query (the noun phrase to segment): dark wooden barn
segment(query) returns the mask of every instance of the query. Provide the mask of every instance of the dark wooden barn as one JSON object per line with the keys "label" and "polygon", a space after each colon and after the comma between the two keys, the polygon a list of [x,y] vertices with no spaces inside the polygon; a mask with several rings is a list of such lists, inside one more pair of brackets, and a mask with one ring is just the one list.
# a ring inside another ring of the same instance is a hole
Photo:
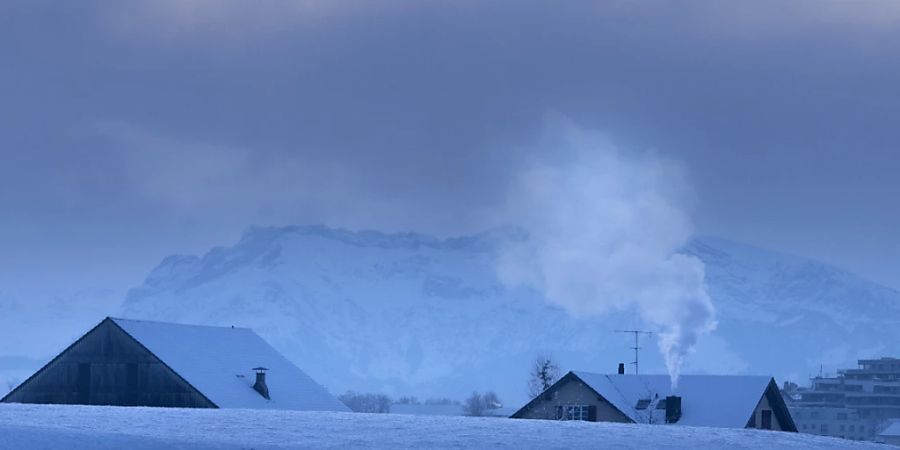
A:
{"label": "dark wooden barn", "polygon": [[346,411],[346,407],[249,329],[228,327],[212,327],[106,318],[2,399],[1,402],[24,403],[208,408],[228,407]]}

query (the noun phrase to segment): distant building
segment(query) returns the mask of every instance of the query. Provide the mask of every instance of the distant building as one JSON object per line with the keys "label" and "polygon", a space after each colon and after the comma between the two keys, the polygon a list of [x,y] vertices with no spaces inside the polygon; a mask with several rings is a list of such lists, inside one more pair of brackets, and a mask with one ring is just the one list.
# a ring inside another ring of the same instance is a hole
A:
{"label": "distant building", "polygon": [[900,418],[900,359],[892,358],[859,360],[857,369],[839,370],[835,377],[820,377],[811,378],[811,387],[798,389],[789,395],[789,406],[797,422],[799,431],[805,433],[838,437],[855,440],[875,440],[891,419]]}
{"label": "distant building", "polygon": [[853,440],[872,440],[878,427],[871,421],[860,418],[856,410],[850,408],[838,407],[806,406],[795,406],[791,404],[789,408],[800,433],[804,433],[836,437]]}
{"label": "distant building", "polygon": [[110,318],[106,318],[33,375],[0,400],[9,403],[69,404],[207,408],[236,408],[347,411],[345,406],[251,330],[244,328],[200,326]]}
{"label": "distant building", "polygon": [[795,432],[796,428],[790,413],[772,377],[755,376],[682,375],[679,379],[677,388],[673,393],[669,375],[610,375],[582,372],[570,372],[514,414],[511,418],[665,424],[730,428],[756,428]]}

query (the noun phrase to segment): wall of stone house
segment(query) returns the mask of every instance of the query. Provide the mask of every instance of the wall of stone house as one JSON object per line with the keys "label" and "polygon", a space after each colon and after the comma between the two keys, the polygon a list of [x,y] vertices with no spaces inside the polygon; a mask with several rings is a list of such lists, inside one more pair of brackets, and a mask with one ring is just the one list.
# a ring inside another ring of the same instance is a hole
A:
{"label": "wall of stone house", "polygon": [[521,414],[519,418],[557,420],[557,406],[583,405],[596,407],[596,421],[603,422],[617,422],[624,423],[632,421],[581,381],[575,378],[566,381],[541,395],[530,407]]}

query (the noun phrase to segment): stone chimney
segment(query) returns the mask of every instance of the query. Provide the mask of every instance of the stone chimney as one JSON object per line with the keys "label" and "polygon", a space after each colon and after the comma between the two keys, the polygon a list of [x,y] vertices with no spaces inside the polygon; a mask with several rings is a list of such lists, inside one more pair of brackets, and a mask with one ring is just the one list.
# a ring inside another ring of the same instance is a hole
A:
{"label": "stone chimney", "polygon": [[262,367],[256,367],[252,369],[256,372],[256,378],[255,383],[253,387],[256,391],[266,399],[270,399],[269,391],[266,382],[266,371],[269,369]]}

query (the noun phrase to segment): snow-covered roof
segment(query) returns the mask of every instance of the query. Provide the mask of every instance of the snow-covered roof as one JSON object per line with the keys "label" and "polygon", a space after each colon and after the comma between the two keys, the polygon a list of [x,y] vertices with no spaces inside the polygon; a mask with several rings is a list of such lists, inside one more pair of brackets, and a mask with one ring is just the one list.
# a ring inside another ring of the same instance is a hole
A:
{"label": "snow-covered roof", "polygon": [[[277,409],[303,410],[348,411],[348,408],[251,330],[246,328],[202,326],[112,318],[112,321],[140,343],[216,405],[221,408]],[[267,400],[252,388],[255,381],[254,367],[264,367],[268,369],[266,381],[271,399]]]}
{"label": "snow-covered roof", "polygon": [[772,378],[767,376],[691,375],[683,375],[679,377],[677,388],[673,393],[671,386],[671,381],[669,375],[610,375],[585,372],[572,372],[579,378],[631,419],[639,423],[649,423],[651,416],[655,423],[664,423],[665,411],[653,408],[637,409],[638,401],[645,399],[656,400],[656,395],[660,400],[672,394],[682,397],[682,415],[677,425],[731,428],[744,428],[763,396]]}
{"label": "snow-covered roof", "polygon": [[884,437],[895,437],[900,436],[900,420],[895,419],[890,421],[888,426],[881,432],[880,431],[879,436]]}

